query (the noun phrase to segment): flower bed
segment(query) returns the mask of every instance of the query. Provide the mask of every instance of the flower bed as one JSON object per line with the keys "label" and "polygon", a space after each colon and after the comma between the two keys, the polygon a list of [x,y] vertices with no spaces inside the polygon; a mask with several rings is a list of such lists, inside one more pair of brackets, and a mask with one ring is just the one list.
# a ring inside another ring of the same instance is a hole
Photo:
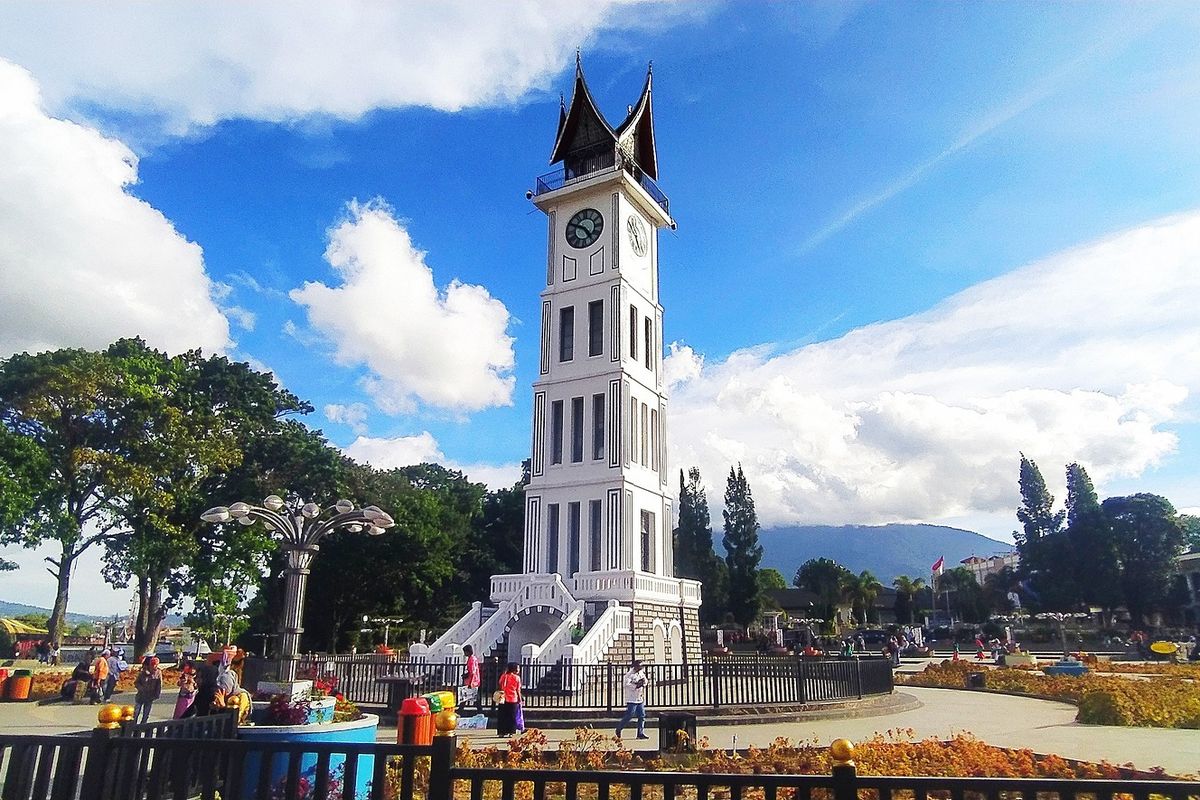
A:
{"label": "flower bed", "polygon": [[[1072,703],[1080,707],[1076,719],[1080,723],[1125,726],[1200,729],[1200,684],[1176,677],[1158,676],[1146,680],[1091,674],[1079,676],[1047,676],[1020,669],[994,669],[986,672],[986,686],[990,689],[1046,697]],[[968,673],[980,671],[980,666],[967,662],[944,661],[939,665],[930,665],[923,672],[908,676],[898,676],[897,682],[908,685],[963,689]]]}

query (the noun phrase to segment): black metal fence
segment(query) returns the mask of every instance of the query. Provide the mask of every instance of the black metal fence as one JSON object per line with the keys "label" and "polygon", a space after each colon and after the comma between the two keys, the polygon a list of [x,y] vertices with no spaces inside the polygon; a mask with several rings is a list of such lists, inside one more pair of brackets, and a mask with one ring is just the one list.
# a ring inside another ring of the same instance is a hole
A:
{"label": "black metal fence", "polygon": [[834,767],[830,775],[766,774],[726,774],[664,771],[471,768],[455,765],[456,741],[454,736],[437,737],[431,746],[339,743],[310,744],[212,739],[201,740],[123,737],[99,730],[88,737],[0,736],[0,796],[5,800],[311,800],[447,800],[581,798],[712,798],[780,800],[1013,800],[1153,800],[1200,800],[1200,782],[1175,781],[859,776],[851,763]]}
{"label": "black metal fence", "polygon": [[[650,664],[645,667],[650,682],[646,689],[646,704],[658,709],[767,705],[798,705],[854,699],[893,692],[892,665],[885,658],[818,659],[753,655],[710,658],[691,664]],[[302,656],[297,674],[336,677],[338,691],[357,703],[388,705],[390,682],[403,681],[407,693],[418,694],[461,684],[462,662],[422,662],[403,659],[331,659]],[[601,709],[609,711],[624,708],[624,678],[628,667],[616,664],[580,665],[550,665],[524,664],[519,666],[526,709]],[[489,710],[503,665],[492,661],[481,664],[480,708]],[[252,692],[261,674],[270,674],[271,665],[247,659],[243,682]]]}

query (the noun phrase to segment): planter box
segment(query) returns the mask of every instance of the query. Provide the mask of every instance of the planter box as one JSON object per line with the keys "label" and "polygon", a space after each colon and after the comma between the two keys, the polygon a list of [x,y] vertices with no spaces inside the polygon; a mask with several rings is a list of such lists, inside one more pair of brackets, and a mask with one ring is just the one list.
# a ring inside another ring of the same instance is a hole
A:
{"label": "planter box", "polygon": [[1038,662],[1036,657],[1032,654],[1020,653],[1012,653],[1004,655],[1004,662],[1006,666],[1037,666]]}
{"label": "planter box", "polygon": [[[283,742],[291,744],[344,743],[375,743],[379,720],[378,716],[368,714],[362,719],[351,722],[314,724],[291,726],[246,726],[238,729],[238,739],[250,741]],[[360,755],[357,759],[357,774],[354,794],[358,797],[368,797],[374,769],[374,755]],[[246,757],[242,797],[254,797],[257,792],[257,777],[262,754],[249,752]],[[287,752],[270,756],[270,786],[279,788],[272,796],[283,794],[288,764]],[[303,753],[300,760],[300,775],[314,785],[318,757],[312,753]],[[329,774],[332,781],[342,782],[346,756],[332,755],[329,760]],[[350,796],[344,789],[339,796]]]}
{"label": "planter box", "polygon": [[1049,676],[1056,675],[1062,675],[1079,676],[1089,672],[1088,666],[1080,662],[1057,662],[1053,664],[1042,667],[1042,673]]}

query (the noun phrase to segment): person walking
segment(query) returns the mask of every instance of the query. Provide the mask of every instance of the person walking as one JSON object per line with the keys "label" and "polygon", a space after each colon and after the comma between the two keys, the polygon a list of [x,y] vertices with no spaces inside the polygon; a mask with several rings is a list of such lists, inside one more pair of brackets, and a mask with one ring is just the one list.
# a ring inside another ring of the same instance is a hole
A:
{"label": "person walking", "polygon": [[184,662],[181,668],[178,683],[178,693],[173,715],[174,720],[182,718],[191,706],[194,700],[197,689],[197,679],[195,670],[191,662]]}
{"label": "person walking", "polygon": [[635,659],[623,680],[626,711],[616,728],[616,737],[620,740],[623,729],[632,721],[636,719],[637,723],[637,739],[649,739],[644,730],[645,722],[645,689],[648,679],[640,661]]}
{"label": "person walking", "polygon": [[120,651],[110,651],[106,659],[108,668],[106,681],[103,688],[103,698],[106,703],[110,700],[115,690],[120,675],[123,670]]}
{"label": "person walking", "polygon": [[521,729],[518,723],[518,716],[522,700],[521,683],[517,662],[509,662],[504,673],[500,677],[498,684],[498,690],[502,696],[502,701],[497,712],[497,731],[499,736],[513,736]]}
{"label": "person walking", "polygon": [[473,648],[470,644],[462,646],[466,660],[463,677],[463,690],[459,699],[459,708],[464,708],[469,702],[474,701],[477,714],[482,712],[482,701],[480,696],[481,678],[480,660],[474,653]]}
{"label": "person walking", "polygon": [[109,672],[109,660],[110,652],[106,649],[101,652],[92,663],[91,674],[92,678],[89,690],[92,704],[99,703],[104,697],[104,693],[107,687]]}
{"label": "person walking", "polygon": [[161,696],[162,684],[162,674],[157,657],[146,656],[134,684],[136,693],[134,723],[139,724],[148,721],[149,716],[152,705]]}

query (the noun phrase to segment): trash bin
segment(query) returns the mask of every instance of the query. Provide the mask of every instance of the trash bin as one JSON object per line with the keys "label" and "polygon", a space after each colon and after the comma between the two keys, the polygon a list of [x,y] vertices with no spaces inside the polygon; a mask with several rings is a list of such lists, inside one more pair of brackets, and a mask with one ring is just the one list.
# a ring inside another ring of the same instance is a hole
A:
{"label": "trash bin", "polygon": [[659,714],[659,752],[666,752],[679,753],[696,751],[697,727],[696,714],[685,712],[665,712]]}
{"label": "trash bin", "polygon": [[971,672],[966,675],[965,683],[966,688],[975,689],[986,688],[986,673],[982,672]]}
{"label": "trash bin", "polygon": [[1,700],[4,696],[5,685],[9,674],[7,669],[0,669],[0,698]]}
{"label": "trash bin", "polygon": [[398,717],[397,744],[431,745],[433,738],[433,722],[428,701],[422,697],[406,698],[402,703]]}
{"label": "trash bin", "polygon": [[442,709],[442,701],[441,692],[433,692],[420,696],[425,702],[431,714],[438,714]]}
{"label": "trash bin", "polygon": [[32,672],[29,670],[16,670],[7,680],[5,684],[4,696],[6,700],[21,701],[28,700],[30,693],[32,682]]}

